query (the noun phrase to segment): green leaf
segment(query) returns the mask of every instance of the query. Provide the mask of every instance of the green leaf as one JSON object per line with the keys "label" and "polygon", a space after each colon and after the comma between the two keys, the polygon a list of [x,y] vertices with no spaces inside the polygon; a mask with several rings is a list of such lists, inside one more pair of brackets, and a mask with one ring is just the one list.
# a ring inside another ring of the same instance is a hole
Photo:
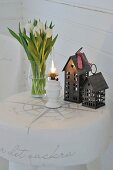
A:
{"label": "green leaf", "polygon": [[51,29],[56,25],[52,25],[52,20],[49,27]]}
{"label": "green leaf", "polygon": [[47,27],[47,20],[45,23],[45,30]]}
{"label": "green leaf", "polygon": [[23,33],[21,31],[20,22],[19,23],[19,33]]}
{"label": "green leaf", "polygon": [[54,45],[58,36],[58,33],[53,40],[52,43],[52,47]]}
{"label": "green leaf", "polygon": [[32,52],[34,51],[31,51],[31,54],[34,60],[37,64],[39,67],[40,65],[40,61],[38,57]]}
{"label": "green leaf", "polygon": [[34,27],[37,25],[37,20],[35,18],[33,23]]}
{"label": "green leaf", "polygon": [[33,58],[29,50],[28,49],[28,45],[25,39],[22,35],[20,31],[19,35],[20,35],[22,45],[27,55],[29,60],[33,60]]}
{"label": "green leaf", "polygon": [[28,47],[29,51],[32,51],[36,57],[37,55],[37,50],[33,42],[30,40],[28,43]]}
{"label": "green leaf", "polygon": [[26,36],[26,30],[25,27],[23,32]]}
{"label": "green leaf", "polygon": [[42,40],[41,36],[37,33],[35,38],[36,42],[36,46],[38,50],[39,49],[41,44]]}
{"label": "green leaf", "polygon": [[40,58],[41,58],[40,54],[34,45],[34,44],[31,40],[28,44],[28,49],[32,55],[35,61],[37,61],[39,63],[40,62]]}
{"label": "green leaf", "polygon": [[31,41],[31,39],[24,33],[23,32],[23,37],[29,41]]}
{"label": "green leaf", "polygon": [[18,40],[21,45],[21,41],[20,38],[15,32],[8,28],[9,31],[12,36]]}
{"label": "green leaf", "polygon": [[30,38],[32,42],[33,42],[36,49],[37,49],[36,46],[37,48],[35,36],[34,37],[33,32],[30,33]]}
{"label": "green leaf", "polygon": [[45,54],[51,44],[52,40],[52,37],[50,37],[49,39],[48,37],[45,48]]}
{"label": "green leaf", "polygon": [[51,41],[49,45],[45,51],[45,58],[46,60],[48,56],[52,50],[52,48],[54,45],[58,36],[58,33],[52,41]]}
{"label": "green leaf", "polygon": [[42,35],[44,36],[42,41],[40,45],[39,52],[41,57],[41,61],[44,62],[45,60],[44,55],[46,43],[47,39],[46,38],[46,34]]}

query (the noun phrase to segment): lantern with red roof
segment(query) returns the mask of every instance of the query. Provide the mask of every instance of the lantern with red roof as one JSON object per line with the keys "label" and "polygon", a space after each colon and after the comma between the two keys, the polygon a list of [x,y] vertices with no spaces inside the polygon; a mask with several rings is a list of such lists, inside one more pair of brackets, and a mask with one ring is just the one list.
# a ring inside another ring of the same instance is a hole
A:
{"label": "lantern with red roof", "polygon": [[64,93],[64,100],[73,102],[80,103],[82,102],[82,92],[83,86],[85,81],[89,75],[89,71],[91,71],[91,68],[89,63],[84,53],[81,52],[82,48],[80,48],[75,54],[75,55],[69,57],[69,58],[63,69],[64,73],[65,71],[65,76]]}

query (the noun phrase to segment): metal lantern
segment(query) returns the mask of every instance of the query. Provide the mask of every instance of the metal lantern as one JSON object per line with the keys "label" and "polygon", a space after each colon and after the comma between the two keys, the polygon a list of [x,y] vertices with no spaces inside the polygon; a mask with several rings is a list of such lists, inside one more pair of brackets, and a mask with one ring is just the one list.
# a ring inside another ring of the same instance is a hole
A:
{"label": "metal lantern", "polygon": [[82,97],[83,97],[82,101],[82,105],[88,107],[96,109],[100,107],[105,105],[105,89],[108,89],[108,86],[101,72],[100,72],[96,74],[94,74],[92,75],[87,78],[84,84],[82,92]]}
{"label": "metal lantern", "polygon": [[69,58],[66,64],[63,69],[64,72],[65,70],[65,79],[64,96],[64,100],[73,102],[80,103],[82,102],[82,95],[83,85],[86,79],[89,75],[89,71],[91,71],[91,68],[86,57],[84,53],[81,53],[82,48],[80,48],[76,53],[75,55],[69,57]]}

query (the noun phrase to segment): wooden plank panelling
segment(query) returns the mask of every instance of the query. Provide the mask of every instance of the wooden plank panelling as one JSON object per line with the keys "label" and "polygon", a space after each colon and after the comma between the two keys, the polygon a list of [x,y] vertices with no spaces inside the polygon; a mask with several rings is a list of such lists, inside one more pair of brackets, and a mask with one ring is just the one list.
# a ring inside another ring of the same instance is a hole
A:
{"label": "wooden plank panelling", "polygon": [[61,0],[63,1],[57,0],[34,0],[32,4],[29,0],[25,0],[24,3],[24,18],[26,19],[41,18],[44,22],[47,18],[47,20],[51,21],[52,19],[56,26],[55,29],[56,34],[58,32],[59,36],[58,41],[57,40],[55,51],[56,55],[62,55],[62,60],[60,66],[59,65],[59,59],[60,57],[55,56],[56,64],[58,63],[58,68],[60,72],[64,64],[69,56],[76,52],[76,51],[79,47],[83,46],[86,53],[88,57],[91,62],[95,62],[97,65],[99,70],[103,71],[104,75],[109,77],[108,79],[110,87],[113,83],[109,80],[113,80],[113,74],[112,76],[113,67],[112,69],[113,61],[113,50],[112,46],[113,42],[113,12],[112,8],[113,4],[111,0],[107,1],[107,4],[111,4],[106,6],[106,1],[104,0],[104,4],[102,0],[101,1],[97,3],[96,1],[90,2],[89,0],[80,2],[76,0]]}
{"label": "wooden plank panelling", "polygon": [[[86,10],[97,12],[106,14],[113,15],[113,8],[110,7],[113,7],[112,1],[108,0],[110,1],[105,1],[108,3],[103,3],[103,1],[101,0],[100,2],[96,1],[87,1],[87,0],[82,2],[81,0],[81,2],[76,0],[61,0],[63,1],[57,0],[43,0],[46,1],[53,3],[60,4],[64,6],[67,6],[81,9]],[[111,4],[112,6],[109,5]],[[106,7],[107,4],[107,9]]]}
{"label": "wooden plank panelling", "polygon": [[22,19],[22,1],[18,0],[3,0],[5,1],[1,0],[0,1],[0,33],[7,34],[8,34],[7,27],[13,28],[17,30],[18,24]]}

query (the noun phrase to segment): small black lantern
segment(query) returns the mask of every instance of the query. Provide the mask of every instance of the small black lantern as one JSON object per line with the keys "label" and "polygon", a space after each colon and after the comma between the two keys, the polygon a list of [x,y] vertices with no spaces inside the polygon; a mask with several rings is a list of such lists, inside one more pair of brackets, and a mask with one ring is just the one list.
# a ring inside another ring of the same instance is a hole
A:
{"label": "small black lantern", "polygon": [[94,74],[88,77],[87,78],[84,84],[82,92],[82,97],[83,97],[82,101],[82,105],[88,107],[96,109],[105,105],[105,89],[108,89],[108,86],[101,72]]}
{"label": "small black lantern", "polygon": [[82,95],[83,85],[85,81],[89,75],[89,71],[91,71],[91,68],[86,57],[84,53],[81,53],[82,48],[80,48],[76,53],[75,55],[69,57],[69,58],[63,69],[64,72],[65,70],[65,77],[64,94],[64,100],[73,102],[80,103],[82,102]]}

